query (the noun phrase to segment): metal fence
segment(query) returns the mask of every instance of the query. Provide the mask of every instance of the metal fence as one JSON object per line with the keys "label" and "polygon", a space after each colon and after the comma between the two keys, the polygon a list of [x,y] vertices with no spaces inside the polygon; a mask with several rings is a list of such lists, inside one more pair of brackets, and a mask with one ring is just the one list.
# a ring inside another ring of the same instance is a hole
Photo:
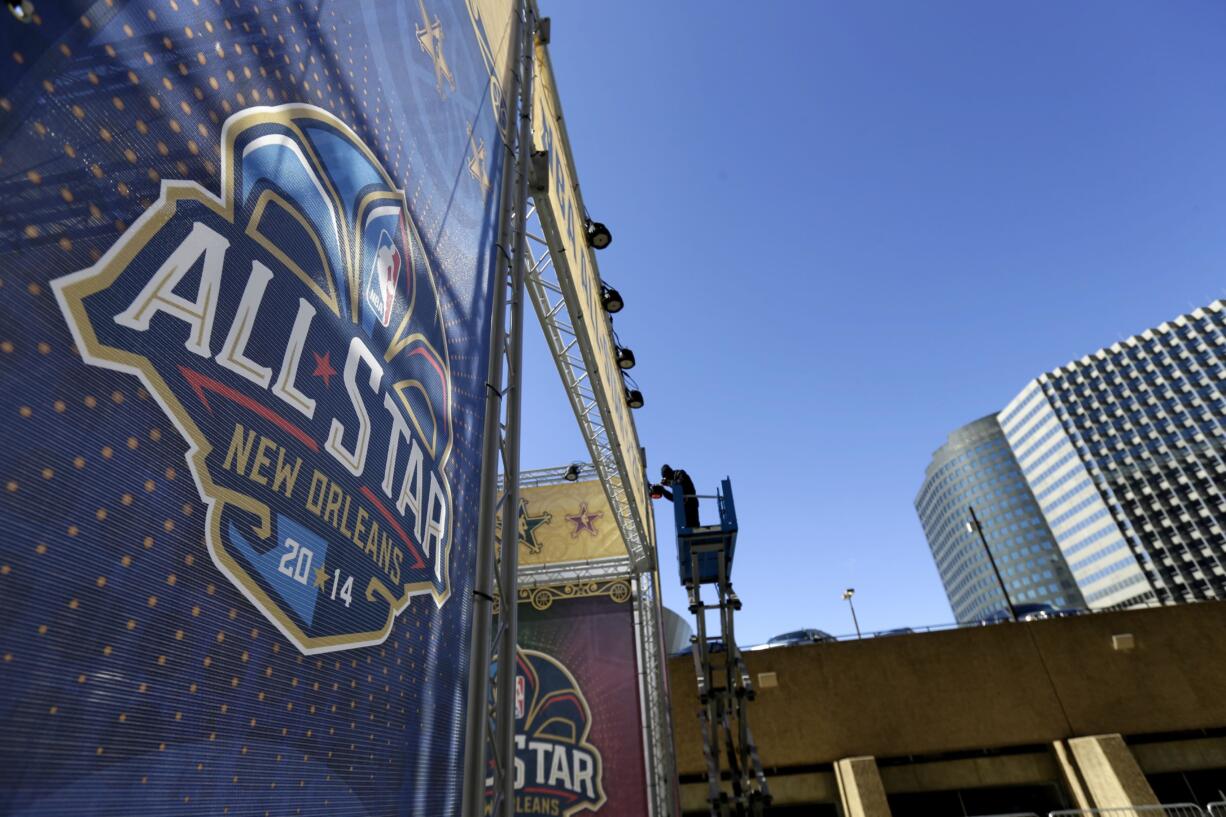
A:
{"label": "metal fence", "polygon": [[[1000,620],[945,623],[932,625],[902,627],[878,631],[864,631],[860,634],[852,633],[832,635],[835,641],[852,641],[909,634],[946,631],[956,629],[975,628],[987,626],[995,626],[1012,623],[1006,618]],[[1169,606],[1153,600],[1131,606],[1127,609],[1136,610]],[[1117,611],[1111,609],[1102,609],[1100,610],[1083,610],[1078,612],[1077,616],[1096,615]],[[1226,816],[1226,800],[1216,804],[1219,810],[1213,814]],[[1198,600],[1180,603],[1211,603],[1216,600]],[[743,652],[753,648],[742,648]],[[760,649],[769,645],[759,645]],[[989,817],[1001,817],[996,814]],[[1086,812],[1073,812],[1079,814]]]}
{"label": "metal fence", "polygon": [[[1196,804],[1188,803],[1125,807],[1060,810],[1049,812],[1047,817],[1226,817],[1226,800],[1207,804],[1208,813]],[[1015,812],[1004,814],[981,815],[977,817],[1041,817],[1036,812]]]}
{"label": "metal fence", "polygon": [[1110,808],[1078,809],[1051,811],[1047,817],[1206,817],[1206,813],[1199,805],[1188,803],[1146,806],[1134,806]]}

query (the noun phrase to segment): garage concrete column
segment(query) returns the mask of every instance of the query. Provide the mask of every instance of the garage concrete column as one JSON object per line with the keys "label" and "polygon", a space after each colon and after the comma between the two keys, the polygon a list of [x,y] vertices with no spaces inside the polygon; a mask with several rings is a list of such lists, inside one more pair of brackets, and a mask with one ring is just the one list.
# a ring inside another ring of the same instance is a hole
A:
{"label": "garage concrete column", "polygon": [[1148,805],[1156,805],[1158,801],[1129,748],[1119,734],[1073,738],[1053,744],[1054,752],[1068,788],[1078,808],[1113,808]]}
{"label": "garage concrete column", "polygon": [[842,759],[835,762],[834,766],[835,776],[844,817],[891,817],[881,777],[874,756],[863,756]]}
{"label": "garage concrete column", "polygon": [[1052,745],[1054,755],[1066,789],[1071,797],[1071,806],[1080,809],[1093,809],[1093,802],[1080,775],[1068,745],[1064,740],[1056,740]]}

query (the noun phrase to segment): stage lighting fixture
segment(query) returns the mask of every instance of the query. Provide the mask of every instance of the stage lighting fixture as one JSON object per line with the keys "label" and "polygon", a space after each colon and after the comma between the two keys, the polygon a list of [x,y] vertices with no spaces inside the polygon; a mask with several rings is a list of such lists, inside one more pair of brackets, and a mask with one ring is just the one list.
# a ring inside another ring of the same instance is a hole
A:
{"label": "stage lighting fixture", "polygon": [[612,238],[611,234],[607,227],[602,223],[596,222],[588,218],[585,221],[585,228],[587,241],[593,249],[600,250],[606,248],[611,244]]}
{"label": "stage lighting fixture", "polygon": [[573,482],[578,480],[581,468],[579,464],[575,463],[568,467],[564,475],[564,479],[567,481]]}
{"label": "stage lighting fixture", "polygon": [[33,21],[35,8],[30,0],[7,0],[8,7],[14,18],[20,22],[25,23],[29,23]]}
{"label": "stage lighting fixture", "polygon": [[624,303],[618,291],[602,283],[601,286],[601,298],[604,309],[611,314],[619,312],[623,309]]}
{"label": "stage lighting fixture", "polygon": [[631,349],[619,346],[616,348],[617,362],[619,367],[624,370],[628,370],[634,367],[636,362],[635,357]]}
{"label": "stage lighting fixture", "polygon": [[664,487],[656,482],[650,485],[650,495],[652,499],[661,499],[664,495]]}
{"label": "stage lighting fixture", "polygon": [[626,401],[628,406],[633,409],[637,409],[643,407],[644,401],[641,391],[634,389],[626,389]]}

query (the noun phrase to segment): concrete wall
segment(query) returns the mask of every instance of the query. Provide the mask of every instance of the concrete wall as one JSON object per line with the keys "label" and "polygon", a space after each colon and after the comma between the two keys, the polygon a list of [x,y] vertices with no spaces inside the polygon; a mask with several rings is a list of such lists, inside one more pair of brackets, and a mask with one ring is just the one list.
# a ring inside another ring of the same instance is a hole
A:
{"label": "concrete wall", "polygon": [[[1088,615],[1074,618],[757,651],[745,655],[751,673],[776,672],[778,687],[762,689],[749,708],[751,726],[765,767],[802,767],[832,763],[842,758],[865,755],[883,758],[1045,744],[1073,737],[1116,733],[1128,735],[1226,727],[1226,601]],[[669,660],[678,766],[681,775],[703,774],[692,659],[685,657]],[[1135,646],[1130,652],[1112,649],[1113,635],[1132,634]],[[887,784],[900,773],[886,772]]]}

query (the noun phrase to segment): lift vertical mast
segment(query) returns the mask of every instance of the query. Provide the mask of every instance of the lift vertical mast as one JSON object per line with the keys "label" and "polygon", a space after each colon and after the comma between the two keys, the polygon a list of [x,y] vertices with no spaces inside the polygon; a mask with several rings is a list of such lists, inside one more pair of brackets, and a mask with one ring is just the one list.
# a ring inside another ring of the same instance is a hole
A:
{"label": "lift vertical mast", "polygon": [[[704,526],[686,515],[684,487],[677,482],[673,498],[680,574],[689,597],[689,609],[697,622],[692,651],[700,705],[699,715],[707,773],[710,817],[759,817],[772,799],[748,722],[747,705],[754,697],[753,683],[735,639],[734,615],[742,606],[732,587],[731,572],[738,528],[730,479],[725,478],[716,496],[719,510],[719,524]],[[718,612],[719,636],[708,634],[706,611]],[[716,598],[712,604],[703,600],[702,585],[714,585]],[[730,781],[730,793],[723,787],[725,773]]]}

